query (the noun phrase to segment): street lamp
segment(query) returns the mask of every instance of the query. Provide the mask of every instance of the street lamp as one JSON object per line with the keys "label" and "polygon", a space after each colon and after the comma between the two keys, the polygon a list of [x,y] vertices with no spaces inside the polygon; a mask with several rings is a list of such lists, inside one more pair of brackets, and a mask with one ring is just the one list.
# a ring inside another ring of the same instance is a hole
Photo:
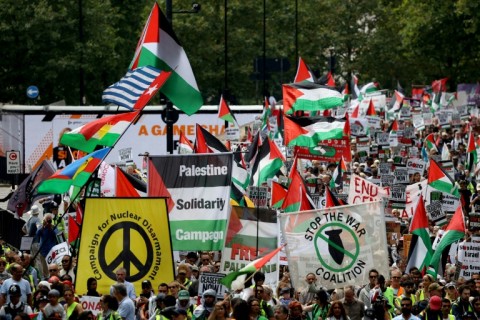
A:
{"label": "street lamp", "polygon": [[[166,137],[167,141],[167,153],[173,154],[174,147],[173,140],[173,125],[178,121],[179,115],[178,111],[173,108],[173,104],[171,101],[167,100],[165,109],[162,114],[162,120],[166,123],[167,133]],[[191,10],[186,10],[172,11],[172,0],[166,0],[166,16],[171,25],[173,26],[173,13],[185,14],[186,13],[198,13],[201,9],[201,5],[197,3],[193,3]]]}

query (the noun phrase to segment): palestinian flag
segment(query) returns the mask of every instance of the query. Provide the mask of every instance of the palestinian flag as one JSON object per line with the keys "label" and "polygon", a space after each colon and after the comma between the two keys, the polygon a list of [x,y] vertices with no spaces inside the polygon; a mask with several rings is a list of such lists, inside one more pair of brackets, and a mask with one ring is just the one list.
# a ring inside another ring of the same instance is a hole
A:
{"label": "palestinian flag", "polygon": [[234,115],[231,111],[228,105],[224,99],[222,94],[220,101],[218,112],[218,118],[230,123],[236,124],[238,128],[238,123]]}
{"label": "palestinian flag", "polygon": [[417,206],[413,215],[409,231],[412,236],[408,254],[406,270],[410,270],[412,267],[416,267],[421,271],[428,267],[433,254],[432,243],[429,234],[429,223],[424,203],[423,197],[420,193],[420,197],[418,201]]}
{"label": "palestinian flag", "polygon": [[287,194],[287,188],[278,182],[272,181],[271,192],[271,204],[270,204],[272,208],[281,208],[282,205],[285,198]]}
{"label": "palestinian flag", "polygon": [[353,118],[359,118],[360,116],[360,104],[357,104],[357,105],[354,109],[350,117]]}
{"label": "palestinian flag", "polygon": [[194,149],[195,153],[213,153],[228,152],[228,150],[224,144],[213,135],[205,129],[198,124],[196,124],[196,139]]}
{"label": "palestinian flag", "polygon": [[344,118],[340,119],[332,117],[306,117],[296,118],[288,116],[284,116],[284,133],[285,145],[290,146],[312,147],[316,147],[319,141],[333,139],[341,139],[349,134],[349,126],[348,121]]}
{"label": "palestinian flag", "polygon": [[437,190],[444,192],[449,193],[455,196],[460,197],[457,186],[456,187],[455,183],[442,168],[434,159],[430,159],[429,165],[428,178],[428,185]]}
{"label": "palestinian flag", "polygon": [[111,147],[115,145],[118,140],[130,125],[138,116],[140,112],[129,112],[98,119],[90,122],[69,132],[64,133],[60,139],[60,143],[87,153],[93,152],[97,146],[104,146]]}
{"label": "palestinian flag", "polygon": [[194,149],[194,147],[193,145],[183,132],[184,131],[180,131],[180,134],[178,148],[178,154],[189,154],[193,153]]}
{"label": "palestinian flag", "polygon": [[283,165],[285,161],[285,159],[275,143],[267,137],[266,139],[260,148],[252,168],[252,174],[251,185],[256,186],[260,186],[264,183],[270,178],[274,177]]}
{"label": "palestinian flag", "polygon": [[368,116],[377,116],[377,115],[373,101],[373,99],[370,99],[369,105],[367,109],[366,114]]}
{"label": "palestinian flag", "polygon": [[310,69],[300,56],[299,58],[297,72],[294,81],[296,83],[304,81],[313,82],[311,83],[315,82],[315,77]]}
{"label": "palestinian flag", "polygon": [[405,96],[399,91],[395,90],[394,92],[394,96],[392,98],[390,107],[388,111],[389,113],[393,113],[396,112],[401,109]]}
{"label": "palestinian flag", "polygon": [[446,84],[448,80],[448,78],[444,78],[442,79],[436,80],[432,82],[431,86],[431,90],[435,93],[442,92],[446,92]]}
{"label": "palestinian flag", "polygon": [[430,266],[427,272],[432,275],[436,278],[439,265],[443,253],[447,248],[447,247],[457,241],[461,240],[465,236],[465,232],[466,228],[462,206],[460,203],[452,218],[450,222],[446,228],[444,233],[435,249],[435,251],[430,262]]}
{"label": "palestinian flag", "polygon": [[326,81],[327,86],[334,87],[335,87],[335,82],[332,72],[329,71],[327,74],[327,83]]}
{"label": "palestinian flag", "polygon": [[430,152],[432,148],[438,152],[438,148],[436,144],[434,135],[435,134],[431,133],[425,138],[424,143],[424,145],[427,150],[427,152]]}
{"label": "palestinian flag", "polygon": [[476,166],[478,162],[477,155],[475,140],[471,130],[470,129],[467,145],[467,163],[466,161],[467,168],[465,169],[469,170],[470,176],[474,176]]}
{"label": "palestinian flag", "polygon": [[162,197],[166,198],[168,212],[170,213],[175,207],[175,203],[172,199],[170,192],[168,190],[162,177],[157,170],[151,158],[149,158],[149,176],[147,188],[147,197]]}
{"label": "palestinian flag", "polygon": [[275,256],[284,247],[282,246],[272,251],[263,257],[255,260],[251,262],[244,267],[237,271],[230,273],[219,281],[228,288],[231,288],[232,282],[236,280],[239,276],[257,272]]}
{"label": "palestinian flag", "polygon": [[252,143],[249,146],[247,152],[245,156],[245,160],[247,163],[252,164],[255,160],[259,150],[262,144],[260,129],[254,136],[252,139]]}
{"label": "palestinian flag", "polygon": [[343,172],[346,172],[347,170],[346,164],[343,157],[342,158],[335,169],[332,175],[332,178],[330,184],[330,188],[334,189],[335,188],[342,187],[343,183]]}
{"label": "palestinian flag", "polygon": [[82,203],[77,203],[75,219],[70,214],[68,218],[69,219],[68,228],[68,243],[73,247],[77,247],[76,243],[75,243],[79,236],[80,232],[80,226],[82,225],[83,215],[83,210],[81,204]]}
{"label": "palestinian flag", "polygon": [[325,189],[325,208],[330,208],[345,205],[345,203],[341,200],[336,197],[328,186],[326,186]]}
{"label": "palestinian flag", "polygon": [[379,89],[378,83],[375,82],[371,82],[366,84],[360,89],[360,93],[364,94],[363,95],[374,92],[378,91]]}
{"label": "palestinian flag", "polygon": [[341,93],[329,87],[307,82],[301,82],[303,83],[283,84],[283,105],[285,114],[292,114],[297,111],[304,111],[311,112],[329,110],[343,105],[344,101]]}
{"label": "palestinian flag", "polygon": [[250,183],[251,176],[247,169],[246,170],[246,165],[241,152],[234,152],[233,155],[234,160],[232,166],[232,174],[231,195],[231,199],[235,200],[240,206],[245,206],[245,197],[247,193],[247,189]]}
{"label": "palestinian flag", "polygon": [[311,210],[315,209],[315,205],[310,197],[307,192],[307,188],[301,176],[295,167],[293,167],[290,176],[291,182],[281,208],[286,212],[293,212]]}
{"label": "palestinian flag", "polygon": [[147,185],[144,181],[137,178],[129,174],[120,168],[120,167],[116,167],[116,197],[141,197],[146,195],[147,189]]}
{"label": "palestinian flag", "polygon": [[139,67],[146,66],[152,66],[164,71],[173,71],[161,90],[171,101],[176,106],[189,115],[196,113],[203,104],[203,100],[198,88],[196,81],[187,56],[168,21],[161,11],[157,2],[155,2],[138,43],[134,56],[129,68],[133,70]]}

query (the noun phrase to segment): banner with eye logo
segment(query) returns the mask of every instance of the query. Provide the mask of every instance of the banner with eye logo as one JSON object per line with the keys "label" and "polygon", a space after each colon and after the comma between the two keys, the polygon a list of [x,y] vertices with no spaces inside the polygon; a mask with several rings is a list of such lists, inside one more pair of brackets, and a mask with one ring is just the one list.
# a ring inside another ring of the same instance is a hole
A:
{"label": "banner with eye logo", "polygon": [[382,201],[376,201],[362,204],[343,206],[325,209],[281,214],[282,231],[287,244],[286,249],[289,265],[290,274],[295,288],[302,289],[307,285],[304,280],[307,274],[311,273],[315,274],[319,285],[332,289],[369,282],[369,270],[374,268],[385,276],[389,276],[389,270],[387,242],[384,215],[384,205]]}

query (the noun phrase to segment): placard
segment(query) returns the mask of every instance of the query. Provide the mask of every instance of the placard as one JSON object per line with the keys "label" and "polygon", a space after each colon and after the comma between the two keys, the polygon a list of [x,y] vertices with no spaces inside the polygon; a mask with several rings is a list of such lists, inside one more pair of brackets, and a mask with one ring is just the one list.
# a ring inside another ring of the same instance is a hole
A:
{"label": "placard", "polygon": [[228,289],[219,282],[225,275],[220,273],[206,273],[202,272],[199,277],[198,296],[202,296],[205,291],[209,289],[212,289],[216,291],[216,295],[217,299],[223,299],[225,294],[228,293]]}

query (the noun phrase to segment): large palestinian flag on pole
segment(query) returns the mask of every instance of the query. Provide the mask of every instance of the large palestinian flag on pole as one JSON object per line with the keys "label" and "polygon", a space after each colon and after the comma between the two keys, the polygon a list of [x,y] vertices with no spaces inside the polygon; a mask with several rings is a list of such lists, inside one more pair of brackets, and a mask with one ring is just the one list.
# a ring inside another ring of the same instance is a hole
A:
{"label": "large palestinian flag on pole", "polygon": [[253,165],[251,179],[251,185],[256,186],[260,186],[270,178],[273,178],[283,165],[285,160],[284,157],[274,141],[267,137],[260,148],[258,155],[256,157],[255,162]]}
{"label": "large palestinian flag on pole", "polygon": [[288,116],[284,116],[284,126],[285,144],[288,146],[317,147],[319,142],[323,140],[337,139],[341,139],[348,134],[349,128],[348,120],[344,118],[340,119],[332,117],[306,117],[296,118]]}
{"label": "large palestinian flag on pole", "polygon": [[300,83],[286,84],[283,85],[283,105],[285,114],[292,114],[296,111],[306,111],[311,112],[329,110],[341,106],[343,106],[344,100],[343,94],[329,87],[316,84],[305,81]]}
{"label": "large palestinian flag on pole", "polygon": [[153,66],[161,70],[172,71],[171,75],[161,90],[172,102],[176,106],[189,115],[195,113],[203,104],[203,100],[198,88],[194,75],[187,56],[168,21],[161,11],[156,1],[155,2],[139,41],[132,61],[129,68],[132,69],[148,65]]}

